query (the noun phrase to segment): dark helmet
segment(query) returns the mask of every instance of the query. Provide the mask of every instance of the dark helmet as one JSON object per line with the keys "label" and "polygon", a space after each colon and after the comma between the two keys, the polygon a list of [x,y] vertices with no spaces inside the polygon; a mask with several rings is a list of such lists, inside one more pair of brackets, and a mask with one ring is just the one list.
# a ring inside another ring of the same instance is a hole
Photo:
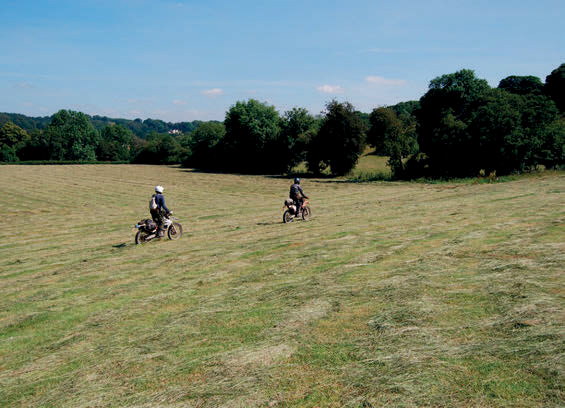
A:
{"label": "dark helmet", "polygon": [[296,177],[294,180],[295,185],[296,184],[300,184],[300,178]]}

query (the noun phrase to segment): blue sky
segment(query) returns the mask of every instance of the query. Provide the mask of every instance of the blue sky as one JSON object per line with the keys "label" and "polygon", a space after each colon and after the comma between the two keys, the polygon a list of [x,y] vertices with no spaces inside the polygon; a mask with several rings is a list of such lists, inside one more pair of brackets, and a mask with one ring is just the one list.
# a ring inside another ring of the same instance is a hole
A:
{"label": "blue sky", "polygon": [[295,106],[304,107],[314,114],[321,112],[329,100],[349,101],[359,110],[369,112],[376,107],[420,98],[434,77],[464,68],[472,69],[493,86],[508,75],[535,75],[542,79],[565,60],[565,0],[418,1],[412,0],[378,1],[210,0],[206,1],[174,0],[52,1],[0,0],[0,112],[12,112],[35,116],[50,115],[62,108],[113,117],[162,119],[167,121],[224,120],[226,110],[237,101],[252,98],[274,105],[281,113]]}

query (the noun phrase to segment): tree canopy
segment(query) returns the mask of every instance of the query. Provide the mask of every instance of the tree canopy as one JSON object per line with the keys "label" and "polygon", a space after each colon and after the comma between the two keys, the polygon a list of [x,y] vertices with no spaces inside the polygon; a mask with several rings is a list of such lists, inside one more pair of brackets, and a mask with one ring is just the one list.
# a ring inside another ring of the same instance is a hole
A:
{"label": "tree canopy", "polygon": [[[542,163],[553,166],[557,164],[556,157],[561,157],[560,150],[547,137],[557,142],[562,138],[559,130],[558,112],[553,102],[540,93],[534,77],[510,77],[502,81],[502,85],[497,89],[492,89],[486,85],[486,81],[476,78],[472,71],[463,71],[443,76],[432,81],[429,90],[420,100],[421,107],[416,112],[418,123],[418,140],[420,151],[426,155],[429,172],[426,176],[439,177],[468,176],[477,175],[480,170],[495,171],[499,174],[505,174],[530,168]],[[504,88],[510,88],[511,92]]]}
{"label": "tree canopy", "polygon": [[318,174],[326,169],[337,175],[344,175],[353,169],[367,142],[375,148],[375,154],[387,155],[394,177],[458,177],[475,176],[483,171],[503,174],[535,168],[539,165],[557,167],[565,164],[565,64],[561,64],[547,76],[544,85],[538,77],[512,75],[501,80],[497,88],[491,88],[486,80],[476,77],[474,71],[465,69],[433,78],[426,93],[417,101],[400,102],[392,106],[376,108],[369,114],[355,110],[349,102],[330,101],[321,115],[314,117],[304,108],[296,107],[279,115],[275,107],[252,99],[236,102],[226,113],[224,121],[170,123],[155,119],[115,119],[62,109],[51,117],[33,118],[18,114],[0,113],[0,161],[7,162],[26,160],[77,161],[128,161],[138,163],[168,164],[177,163],[206,170],[272,174],[290,173],[304,160],[311,173]]}
{"label": "tree canopy", "polygon": [[404,169],[403,158],[407,157],[417,151],[417,143],[413,125],[403,123],[392,108],[381,107],[373,110],[370,115],[370,127],[367,136],[367,142],[374,147],[380,153],[389,157],[388,163],[395,177],[400,177]]}
{"label": "tree canopy", "polygon": [[344,175],[353,169],[366,144],[365,139],[366,126],[353,107],[349,102],[340,103],[334,100],[326,104],[326,110],[319,130],[311,140],[308,152],[308,168],[315,173],[319,173],[328,165],[334,175]]}
{"label": "tree canopy", "polygon": [[565,63],[554,70],[546,77],[546,81],[544,89],[546,94],[553,100],[558,108],[561,112],[565,112]]}
{"label": "tree canopy", "polygon": [[191,138],[189,143],[190,149],[190,154],[185,160],[183,164],[190,167],[194,167],[207,170],[212,170],[221,168],[221,143],[226,133],[225,127],[222,123],[212,122],[207,122],[199,125],[197,129],[191,134]]}
{"label": "tree canopy", "polygon": [[128,129],[120,125],[110,125],[105,127],[102,131],[99,145],[96,152],[97,159],[103,161],[128,161],[131,157],[131,147],[133,139],[133,133]]}
{"label": "tree canopy", "polygon": [[50,123],[45,130],[45,134],[49,147],[49,159],[54,160],[96,160],[96,150],[99,140],[99,135],[92,125],[88,116],[83,113],[69,110],[59,110],[53,117]]}
{"label": "tree canopy", "polygon": [[0,161],[18,161],[18,150],[24,147],[30,138],[26,131],[25,131],[18,126],[11,122],[6,122],[0,129]]}
{"label": "tree canopy", "polygon": [[544,89],[544,85],[538,77],[532,76],[510,76],[501,80],[498,86],[498,88],[514,94],[522,95],[526,95],[531,94],[539,95],[543,94]]}
{"label": "tree canopy", "polygon": [[312,138],[317,132],[319,124],[317,120],[304,108],[293,107],[295,108],[285,112],[281,120],[281,135],[279,139],[279,156],[286,167],[286,171],[290,171],[297,165],[306,159],[306,155],[308,150],[308,146]]}
{"label": "tree canopy", "polygon": [[277,173],[284,169],[280,167],[280,162],[277,157],[277,140],[280,134],[280,116],[274,107],[250,98],[247,102],[239,101],[227,111],[224,123],[226,132],[222,142],[222,148],[224,153],[223,164],[227,170],[248,173],[266,173],[270,172]]}

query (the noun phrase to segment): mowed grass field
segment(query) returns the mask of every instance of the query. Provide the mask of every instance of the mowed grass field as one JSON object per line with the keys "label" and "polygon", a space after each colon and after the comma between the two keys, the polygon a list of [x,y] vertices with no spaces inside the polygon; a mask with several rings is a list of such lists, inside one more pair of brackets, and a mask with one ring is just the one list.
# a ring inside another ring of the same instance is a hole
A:
{"label": "mowed grass field", "polygon": [[[0,247],[0,406],[51,407],[343,407],[553,407],[565,405],[565,173],[548,172],[502,183],[482,184],[376,182],[355,184],[341,179],[303,179],[303,188],[311,198],[312,220],[282,225],[282,205],[291,181],[283,178],[199,173],[172,167],[124,165],[80,165],[72,166],[0,166],[2,229]],[[155,184],[164,184],[167,203],[184,225],[184,236],[178,241],[161,240],[135,246],[133,224],[148,216],[148,202]]]}

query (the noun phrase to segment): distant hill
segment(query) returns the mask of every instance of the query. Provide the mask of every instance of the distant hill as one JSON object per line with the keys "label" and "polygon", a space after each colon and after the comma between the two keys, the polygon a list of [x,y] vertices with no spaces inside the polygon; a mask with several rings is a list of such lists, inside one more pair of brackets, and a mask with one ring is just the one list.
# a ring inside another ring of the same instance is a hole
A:
{"label": "distant hill", "polygon": [[29,117],[25,115],[21,114],[11,113],[0,113],[0,126],[4,125],[7,122],[11,122],[15,124],[28,132],[35,129],[43,129],[49,124],[51,120],[51,116],[39,117]]}
{"label": "distant hill", "polygon": [[[137,136],[141,138],[146,138],[151,132],[164,133],[190,133],[203,121],[182,122],[176,123],[166,122],[156,119],[148,119],[144,120],[138,119],[133,120],[117,118],[109,118],[105,116],[91,116],[87,115],[96,129],[101,130],[106,126],[112,124],[119,124],[131,130]],[[30,117],[22,114],[10,113],[0,113],[0,126],[9,121],[15,124],[28,132],[37,129],[45,129],[51,121],[52,116],[38,117]]]}

